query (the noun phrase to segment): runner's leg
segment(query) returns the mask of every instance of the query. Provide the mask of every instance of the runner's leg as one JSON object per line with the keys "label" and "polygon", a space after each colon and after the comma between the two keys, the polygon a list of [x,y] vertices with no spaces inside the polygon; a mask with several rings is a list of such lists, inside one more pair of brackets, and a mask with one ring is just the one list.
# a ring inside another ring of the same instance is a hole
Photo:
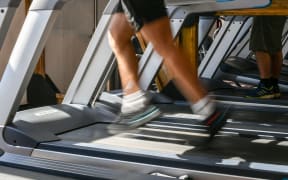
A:
{"label": "runner's leg", "polygon": [[109,29],[108,36],[110,45],[117,59],[118,68],[120,74],[122,87],[125,95],[135,92],[140,90],[138,83],[138,75],[137,77],[138,69],[138,60],[133,46],[131,40],[132,35],[133,36],[134,32],[123,13],[115,13],[112,18]]}

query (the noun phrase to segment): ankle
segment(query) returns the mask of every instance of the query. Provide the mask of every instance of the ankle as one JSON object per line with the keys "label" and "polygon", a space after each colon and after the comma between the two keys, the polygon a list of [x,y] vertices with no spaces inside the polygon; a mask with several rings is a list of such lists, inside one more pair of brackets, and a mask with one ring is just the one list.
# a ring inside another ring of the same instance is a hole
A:
{"label": "ankle", "polygon": [[150,103],[151,99],[144,91],[141,90],[134,93],[124,96],[122,102],[121,112],[123,113],[127,113],[134,112],[145,107]]}
{"label": "ankle", "polygon": [[132,101],[134,101],[140,98],[145,97],[146,93],[144,91],[140,90],[137,91],[123,96],[123,101],[127,102]]}
{"label": "ankle", "polygon": [[271,76],[270,81],[273,86],[278,86],[279,81],[278,78],[272,77]]}
{"label": "ankle", "polygon": [[266,87],[268,87],[268,88],[272,86],[271,78],[263,78],[261,79],[260,80],[260,84],[262,84]]}
{"label": "ankle", "polygon": [[216,108],[215,104],[208,95],[206,96],[195,103],[196,104],[191,105],[191,110],[192,108],[193,113],[204,116],[206,118],[212,114],[212,112],[213,114]]}

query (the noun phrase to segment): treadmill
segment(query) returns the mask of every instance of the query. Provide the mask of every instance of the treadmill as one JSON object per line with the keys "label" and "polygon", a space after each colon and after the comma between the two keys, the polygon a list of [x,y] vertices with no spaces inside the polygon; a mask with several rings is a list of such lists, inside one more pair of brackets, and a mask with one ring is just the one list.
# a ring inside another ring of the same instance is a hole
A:
{"label": "treadmill", "polygon": [[[249,30],[251,26],[252,22],[252,18],[244,16],[226,16],[222,27],[212,44],[206,55],[200,65],[198,70],[199,76],[203,78],[214,79],[224,79],[228,80],[233,81],[239,84],[242,83],[246,84],[257,85],[259,81],[259,75],[257,65],[255,61],[249,52],[249,44],[250,32]],[[280,76],[279,85],[282,90],[283,91],[287,92],[288,88],[288,83],[287,68],[285,64],[283,64],[283,69]],[[287,22],[285,28],[283,32],[283,54],[287,54]]]}
{"label": "treadmill", "polygon": [[[254,53],[249,50],[249,46],[250,32],[247,32],[247,33],[244,38],[244,42],[240,42],[240,46],[235,48],[235,50],[226,56],[225,60],[221,63],[220,67],[222,72],[223,72],[225,77],[229,77],[229,73],[230,74],[234,74],[236,77],[239,76],[246,76],[250,78],[259,79],[259,74],[255,58]],[[287,90],[288,78],[287,79],[288,73],[287,65],[283,60],[282,71],[281,69],[280,79],[280,83],[282,87],[282,89]],[[283,58],[287,54],[288,48],[287,40],[288,36],[287,37],[288,29],[288,22],[287,20],[283,30],[282,39],[283,49],[282,47]],[[241,50],[241,44],[245,44],[245,45]],[[233,75],[232,75],[232,79],[233,79]]]}
{"label": "treadmill", "polygon": [[[286,105],[275,105],[256,103],[243,103],[228,101],[219,101],[219,108],[225,108],[229,105],[229,122],[211,143],[206,143],[208,134],[203,126],[199,126],[198,121],[201,117],[191,113],[186,101],[174,101],[153,91],[154,100],[163,112],[162,116],[139,128],[123,132],[112,132],[107,128],[116,117],[121,104],[121,94],[103,91],[105,83],[115,66],[114,56],[108,44],[106,33],[112,10],[115,5],[115,0],[110,0],[81,62],[62,104],[31,109],[17,112],[21,96],[26,88],[46,39],[60,9],[70,0],[34,0],[31,6],[18,40],[12,54],[0,85],[1,107],[1,131],[0,146],[3,152],[0,158],[0,164],[82,179],[169,179],[173,178],[184,179],[284,179],[288,177],[288,161],[285,156],[288,149],[286,120],[288,115]],[[212,0],[192,1],[185,0],[182,6],[181,1],[167,2],[174,34],[176,36],[185,18],[195,12],[207,12],[235,8],[242,8],[266,6],[271,1],[261,0],[249,0],[218,2]],[[149,44],[140,61],[141,69],[140,73],[141,84],[145,90],[149,88],[146,75],[151,69],[148,65],[160,63],[161,59]]]}

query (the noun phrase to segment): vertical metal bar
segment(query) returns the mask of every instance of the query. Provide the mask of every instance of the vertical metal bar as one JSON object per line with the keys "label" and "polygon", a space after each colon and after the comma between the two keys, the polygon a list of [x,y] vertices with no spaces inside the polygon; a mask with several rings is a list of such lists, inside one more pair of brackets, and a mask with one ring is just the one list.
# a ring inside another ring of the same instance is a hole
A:
{"label": "vertical metal bar", "polygon": [[93,98],[97,99],[104,87],[107,81],[110,74],[115,66],[115,58],[111,48],[108,42],[108,38],[107,34],[109,25],[111,18],[112,9],[115,7],[117,1],[110,0],[101,18],[95,31],[89,44],[77,70],[71,83],[64,98],[63,103],[66,104],[72,103],[85,104],[85,105],[89,104],[92,99]]}
{"label": "vertical metal bar", "polygon": [[[64,1],[58,0],[59,1],[43,0],[33,0],[31,7],[23,25],[3,75],[0,85],[0,100],[1,98],[0,107],[1,110],[0,113],[1,118],[0,123],[0,134],[3,134],[6,125],[12,122],[18,108],[21,100],[27,87],[36,65],[39,58],[43,49],[49,33],[52,28],[56,18],[57,12],[55,9],[60,8],[59,3],[64,3]],[[6,151],[13,151],[18,148],[12,148],[6,144],[3,135],[0,139],[0,147]]]}
{"label": "vertical metal bar", "polygon": [[1,0],[0,5],[0,49],[1,49],[7,33],[13,18],[17,8],[18,8],[19,4],[20,4],[21,0]]}
{"label": "vertical metal bar", "polygon": [[[225,22],[216,38],[213,42],[208,52],[202,61],[200,65],[198,70],[199,74],[199,76],[203,78],[207,78],[211,79],[215,75],[217,70],[226,54],[236,38],[238,33],[241,29],[243,27],[242,22],[238,19],[236,19],[240,17],[232,17],[232,19],[227,19],[229,20]],[[240,19],[241,20],[241,16]]]}
{"label": "vertical metal bar", "polygon": [[[249,35],[249,30],[252,24],[252,18],[248,17],[243,17],[243,22],[242,20],[243,27],[241,27],[241,29],[237,35],[235,40],[231,46],[230,46],[229,50],[226,54],[226,58],[230,56],[233,50],[234,51],[236,49],[237,45],[241,45],[242,40],[244,40],[245,43],[245,37],[246,37],[248,33]],[[241,20],[242,19],[237,20],[240,21],[239,23],[241,23]],[[248,57],[249,53],[249,51],[247,54]]]}

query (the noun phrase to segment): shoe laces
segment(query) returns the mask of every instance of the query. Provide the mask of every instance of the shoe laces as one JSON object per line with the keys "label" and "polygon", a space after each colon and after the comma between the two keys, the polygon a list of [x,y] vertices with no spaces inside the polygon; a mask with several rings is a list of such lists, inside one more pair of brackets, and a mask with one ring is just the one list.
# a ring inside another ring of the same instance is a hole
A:
{"label": "shoe laces", "polygon": [[257,88],[256,90],[257,94],[261,95],[269,93],[273,93],[272,92],[274,88],[273,86],[267,87],[262,83],[260,83]]}

